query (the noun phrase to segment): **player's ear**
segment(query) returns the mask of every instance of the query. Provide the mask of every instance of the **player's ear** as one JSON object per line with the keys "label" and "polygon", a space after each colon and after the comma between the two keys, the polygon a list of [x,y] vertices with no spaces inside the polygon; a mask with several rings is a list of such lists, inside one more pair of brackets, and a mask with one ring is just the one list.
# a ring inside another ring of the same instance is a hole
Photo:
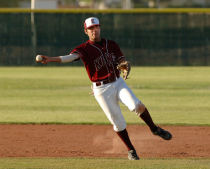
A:
{"label": "player's ear", "polygon": [[85,34],[89,34],[87,32],[87,29],[84,29]]}

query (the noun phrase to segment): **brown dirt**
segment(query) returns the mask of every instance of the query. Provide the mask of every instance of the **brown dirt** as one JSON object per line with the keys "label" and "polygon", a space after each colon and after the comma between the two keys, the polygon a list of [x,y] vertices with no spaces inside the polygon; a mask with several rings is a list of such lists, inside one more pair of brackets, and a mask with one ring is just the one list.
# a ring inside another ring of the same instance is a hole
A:
{"label": "brown dirt", "polygon": [[[113,157],[111,158],[118,157],[127,158],[127,149],[110,125],[0,125],[0,157]],[[173,139],[169,141],[166,141],[152,134],[147,126],[133,125],[129,125],[127,129],[133,144],[135,147],[140,157],[180,157],[178,158],[187,157],[210,157],[210,127],[186,126],[161,126],[165,129],[169,131],[173,134]]]}

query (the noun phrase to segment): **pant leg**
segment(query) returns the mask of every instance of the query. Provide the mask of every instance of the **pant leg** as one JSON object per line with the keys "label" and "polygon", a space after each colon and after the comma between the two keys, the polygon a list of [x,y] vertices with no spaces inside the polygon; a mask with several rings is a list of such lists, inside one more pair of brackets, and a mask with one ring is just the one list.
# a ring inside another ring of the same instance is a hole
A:
{"label": "pant leg", "polygon": [[109,120],[113,126],[114,130],[117,132],[124,130],[126,127],[126,122],[123,116],[118,102],[117,91],[112,85],[116,82],[108,84],[102,86],[96,87],[93,88],[94,94],[95,97],[101,107]]}
{"label": "pant leg", "polygon": [[137,112],[138,108],[138,106],[142,104],[141,102],[135,95],[125,82],[121,77],[120,80],[118,84],[117,83],[118,95],[118,100],[129,108],[130,111],[134,111],[137,114],[139,114],[139,112]]}

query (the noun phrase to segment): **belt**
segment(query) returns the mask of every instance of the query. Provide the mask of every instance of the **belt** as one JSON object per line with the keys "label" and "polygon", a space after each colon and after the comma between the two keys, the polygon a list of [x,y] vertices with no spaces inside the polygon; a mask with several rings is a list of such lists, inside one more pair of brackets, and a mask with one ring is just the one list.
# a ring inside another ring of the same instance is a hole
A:
{"label": "belt", "polygon": [[100,85],[111,83],[117,80],[119,77],[115,77],[117,78],[110,78],[106,80],[99,82],[95,82],[96,86],[102,86]]}

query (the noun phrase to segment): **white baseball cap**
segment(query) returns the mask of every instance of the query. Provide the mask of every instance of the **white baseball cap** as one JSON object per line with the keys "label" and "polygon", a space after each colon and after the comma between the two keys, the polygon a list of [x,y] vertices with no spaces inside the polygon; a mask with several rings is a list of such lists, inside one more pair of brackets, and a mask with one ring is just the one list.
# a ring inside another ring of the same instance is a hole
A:
{"label": "white baseball cap", "polygon": [[87,18],[84,23],[84,28],[86,29],[90,27],[95,25],[99,25],[100,27],[99,20],[99,19],[95,17],[89,17],[91,18]]}

